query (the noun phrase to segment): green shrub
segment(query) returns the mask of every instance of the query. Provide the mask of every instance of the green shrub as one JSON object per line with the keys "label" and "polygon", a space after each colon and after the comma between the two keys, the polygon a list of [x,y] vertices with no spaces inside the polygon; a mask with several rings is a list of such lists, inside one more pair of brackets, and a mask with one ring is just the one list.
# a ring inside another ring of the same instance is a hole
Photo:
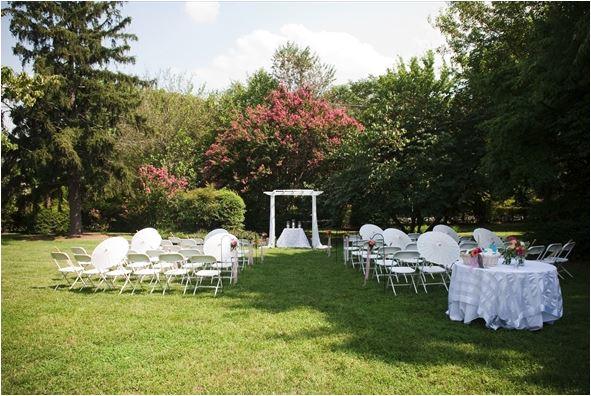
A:
{"label": "green shrub", "polygon": [[49,234],[64,235],[68,233],[69,229],[69,209],[65,209],[61,211],[51,208],[42,208],[32,215],[29,232],[40,234]]}
{"label": "green shrub", "polygon": [[230,190],[224,189],[217,190],[212,187],[207,187],[187,191],[177,194],[173,202],[170,206],[174,212],[172,215],[174,227],[181,231],[194,231],[198,229],[203,229],[210,230],[215,228],[238,229],[243,228],[245,210],[245,206],[244,202],[240,196]]}

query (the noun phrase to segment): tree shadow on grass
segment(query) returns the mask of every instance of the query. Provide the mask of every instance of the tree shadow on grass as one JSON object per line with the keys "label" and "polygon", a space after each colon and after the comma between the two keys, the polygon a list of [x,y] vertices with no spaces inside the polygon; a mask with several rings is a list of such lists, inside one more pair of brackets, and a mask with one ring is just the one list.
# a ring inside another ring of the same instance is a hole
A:
{"label": "tree shadow on grass", "polygon": [[[322,313],[330,324],[326,327],[305,329],[271,336],[287,341],[310,340],[329,338],[346,340],[330,344],[331,351],[358,355],[390,364],[408,363],[422,367],[453,365],[490,370],[505,370],[503,377],[522,387],[524,383],[542,385],[552,393],[589,393],[589,293],[588,281],[572,280],[570,284],[563,286],[563,296],[570,305],[562,318],[554,325],[546,325],[538,332],[501,330],[494,331],[485,327],[483,320],[477,320],[468,325],[449,320],[445,312],[447,308],[447,292],[440,286],[428,287],[429,294],[417,293],[407,287],[397,288],[398,297],[373,280],[364,288],[361,273],[318,251],[277,250],[267,253],[264,263],[243,273],[240,283],[226,291],[226,296],[237,309],[247,308],[277,313],[303,308],[310,308]],[[517,369],[506,371],[508,366],[519,366],[524,360],[539,368],[533,373]],[[582,319],[587,324],[582,331],[579,325]],[[586,299],[576,300],[580,294],[586,294]]]}

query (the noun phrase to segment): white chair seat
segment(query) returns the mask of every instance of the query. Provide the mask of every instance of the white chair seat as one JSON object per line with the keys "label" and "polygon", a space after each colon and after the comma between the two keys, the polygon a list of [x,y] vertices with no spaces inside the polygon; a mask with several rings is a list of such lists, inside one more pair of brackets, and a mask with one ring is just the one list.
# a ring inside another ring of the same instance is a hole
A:
{"label": "white chair seat", "polygon": [[232,263],[230,263],[224,262],[220,263],[219,262],[212,265],[212,267],[216,269],[228,269],[232,267]]}
{"label": "white chair seat", "polygon": [[218,270],[199,270],[201,271],[197,271],[197,272],[195,275],[199,277],[211,277],[220,276],[220,273],[222,273]]}
{"label": "white chair seat", "polygon": [[391,267],[390,270],[392,273],[405,274],[410,274],[415,272],[415,269],[410,267],[398,266],[393,266],[395,267]]}
{"label": "white chair seat", "polygon": [[96,275],[101,274],[107,272],[104,270],[96,268],[91,268],[93,269],[85,270],[82,273],[82,274],[87,275]]}
{"label": "white chair seat", "polygon": [[69,267],[65,267],[61,268],[58,270],[59,272],[68,273],[80,272],[84,271],[84,269],[83,267],[79,267],[71,266]]}
{"label": "white chair seat", "polygon": [[185,263],[187,264],[183,264],[183,268],[188,269],[194,270],[195,269],[200,268],[204,266],[204,263]]}
{"label": "white chair seat", "polygon": [[432,274],[435,273],[442,273],[446,272],[446,269],[442,267],[436,266],[424,266],[419,269],[423,272]]}
{"label": "white chair seat", "polygon": [[134,262],[129,264],[126,266],[134,270],[144,268],[150,265],[152,263],[148,262]]}
{"label": "white chair seat", "polygon": [[110,276],[125,276],[131,274],[132,272],[131,270],[121,269],[116,269],[118,270],[113,270],[106,273],[105,275]]}
{"label": "white chair seat", "polygon": [[188,271],[187,269],[173,269],[165,272],[165,275],[168,276],[178,276],[185,275],[189,272]]}
{"label": "white chair seat", "polygon": [[420,258],[404,258],[406,259],[399,261],[403,263],[418,264],[422,262],[422,259]]}
{"label": "white chair seat", "polygon": [[153,265],[153,268],[163,270],[165,270],[173,267],[172,263],[158,263]]}
{"label": "white chair seat", "polygon": [[146,268],[142,269],[140,269],[134,272],[135,275],[142,276],[154,275],[158,275],[160,272],[158,269]]}

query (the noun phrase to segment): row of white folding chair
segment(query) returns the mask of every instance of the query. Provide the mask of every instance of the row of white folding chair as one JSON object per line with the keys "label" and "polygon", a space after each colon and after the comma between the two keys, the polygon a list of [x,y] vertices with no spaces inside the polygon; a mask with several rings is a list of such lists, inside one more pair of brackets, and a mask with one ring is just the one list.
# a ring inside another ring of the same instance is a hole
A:
{"label": "row of white folding chair", "polygon": [[176,245],[183,247],[201,246],[204,244],[204,240],[201,238],[186,238],[182,239],[177,237],[169,237],[168,239],[164,240],[163,241],[162,239],[161,246]]}
{"label": "row of white folding chair", "polygon": [[[222,287],[221,270],[215,268],[216,261],[214,257],[201,254],[194,250],[193,254],[186,257],[179,253],[164,253],[160,254],[157,261],[153,262],[147,254],[133,253],[128,255],[128,266],[134,268],[132,276],[136,276],[137,280],[132,291],[132,295],[138,287],[142,287],[142,284],[146,277],[150,278],[151,294],[158,283],[161,287],[164,295],[167,289],[171,289],[171,282],[177,278],[181,278],[181,287],[184,283],[183,295],[191,283],[192,277],[195,277],[194,294],[198,288],[207,287],[202,285],[203,278],[210,278],[212,283],[216,281],[215,285],[210,287],[215,288],[215,296]],[[162,274],[165,279],[164,285],[160,281],[160,275]]]}
{"label": "row of white folding chair", "polygon": [[[414,278],[418,278],[418,282],[422,285],[427,294],[427,285],[443,285],[447,290],[447,281],[449,280],[446,268],[426,261],[421,257],[419,252],[415,250],[401,250],[390,253],[386,253],[383,266],[385,270],[384,273],[387,278],[386,287],[391,286],[393,292],[396,296],[395,286],[412,286],[417,293],[417,283]],[[440,277],[442,281],[437,281],[436,275]],[[401,277],[405,279],[405,283],[400,282]],[[432,281],[428,281],[427,276],[431,278]],[[407,281],[410,277],[410,283]]]}
{"label": "row of white folding chair", "polygon": [[544,252],[538,259],[543,262],[551,264],[556,266],[558,275],[562,278],[564,278],[562,275],[563,272],[567,274],[573,279],[573,276],[568,270],[565,266],[569,262],[569,257],[576,244],[572,240],[563,245],[560,243],[553,243],[547,246]]}
{"label": "row of white folding chair", "polygon": [[[399,281],[398,275],[403,276],[407,281],[407,276],[411,277],[412,283],[401,284],[397,282],[398,285],[413,285],[416,292],[416,284],[413,279],[415,275],[419,276],[420,283],[427,293],[426,285],[443,285],[447,290],[450,277],[451,266],[447,268],[425,261],[420,255],[418,251],[409,249],[401,250],[396,247],[383,246],[373,249],[370,258],[370,271],[380,284],[380,278],[387,277],[386,287],[391,286],[395,295],[393,276]],[[363,255],[363,250],[357,252],[353,252],[353,257],[363,257],[364,261],[358,260],[358,262],[365,276],[365,261],[367,258],[367,249]],[[404,259],[403,265],[399,262]],[[432,280],[427,279],[427,275]],[[442,280],[438,281],[438,277]]]}
{"label": "row of white folding chair", "polygon": [[[58,272],[62,274],[71,290],[78,282],[82,283],[82,288],[90,286],[95,287],[93,277],[100,282],[96,285],[95,292],[105,282],[110,288],[114,287],[113,281],[118,277],[126,277],[130,270],[123,268],[122,263],[110,268],[95,268],[91,263],[91,257],[87,254],[73,254],[74,260],[72,260],[68,254],[63,252],[52,252],[51,256],[58,268]],[[77,276],[72,283],[69,282],[68,275],[71,274]],[[121,291],[128,284],[127,279]],[[79,252],[85,250],[72,249]],[[59,284],[54,288],[56,289],[60,286]]]}
{"label": "row of white folding chair", "polygon": [[[124,278],[124,283],[120,289],[120,295],[127,286],[131,284],[131,276],[137,276],[139,282],[134,286],[132,294],[145,277],[149,276],[153,284],[152,293],[157,283],[161,285],[164,293],[174,277],[184,275],[185,270],[193,270],[198,268],[194,261],[202,257],[212,257],[202,255],[196,250],[183,249],[189,258],[177,253],[162,253],[157,260],[152,261],[148,255],[137,253],[130,253],[125,261],[112,268],[99,269],[91,265],[91,256],[84,254],[73,254],[74,260],[71,260],[67,253],[59,252],[53,252],[51,256],[71,290],[79,281],[83,284],[81,288],[90,286],[95,287],[96,292],[104,282],[109,288],[115,288],[115,281],[119,278]],[[197,278],[195,290],[200,287],[203,277],[215,277],[218,271],[221,276],[221,269],[197,273]],[[166,285],[160,284],[160,276],[162,272],[166,278]],[[69,273],[75,275],[76,279],[71,284],[68,278]],[[180,263],[182,259],[183,268],[174,268],[175,263]],[[217,284],[215,295],[220,287]],[[98,281],[96,287],[93,279]],[[76,249],[72,250],[81,251]]]}

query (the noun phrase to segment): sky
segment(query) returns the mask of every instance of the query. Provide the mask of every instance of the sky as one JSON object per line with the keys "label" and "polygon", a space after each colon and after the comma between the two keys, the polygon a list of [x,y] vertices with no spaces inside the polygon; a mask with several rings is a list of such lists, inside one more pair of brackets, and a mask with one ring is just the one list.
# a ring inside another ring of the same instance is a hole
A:
{"label": "sky", "polygon": [[[335,66],[337,84],[381,74],[396,65],[399,56],[406,60],[413,56],[421,56],[429,49],[434,49],[444,43],[442,35],[430,23],[446,5],[442,2],[273,2],[269,1],[257,2],[147,2],[139,1],[124,3],[121,13],[133,19],[127,30],[138,36],[138,41],[131,43],[131,53],[136,59],[136,64],[119,66],[118,70],[144,77],[153,77],[166,70],[189,76],[197,87],[204,85],[207,90],[224,89],[234,81],[242,81],[261,67],[270,70],[272,55],[277,47],[290,41],[303,47],[307,46],[318,55],[321,62]],[[8,30],[8,17],[2,17],[1,64],[22,71],[19,59],[11,53],[16,40]]]}

